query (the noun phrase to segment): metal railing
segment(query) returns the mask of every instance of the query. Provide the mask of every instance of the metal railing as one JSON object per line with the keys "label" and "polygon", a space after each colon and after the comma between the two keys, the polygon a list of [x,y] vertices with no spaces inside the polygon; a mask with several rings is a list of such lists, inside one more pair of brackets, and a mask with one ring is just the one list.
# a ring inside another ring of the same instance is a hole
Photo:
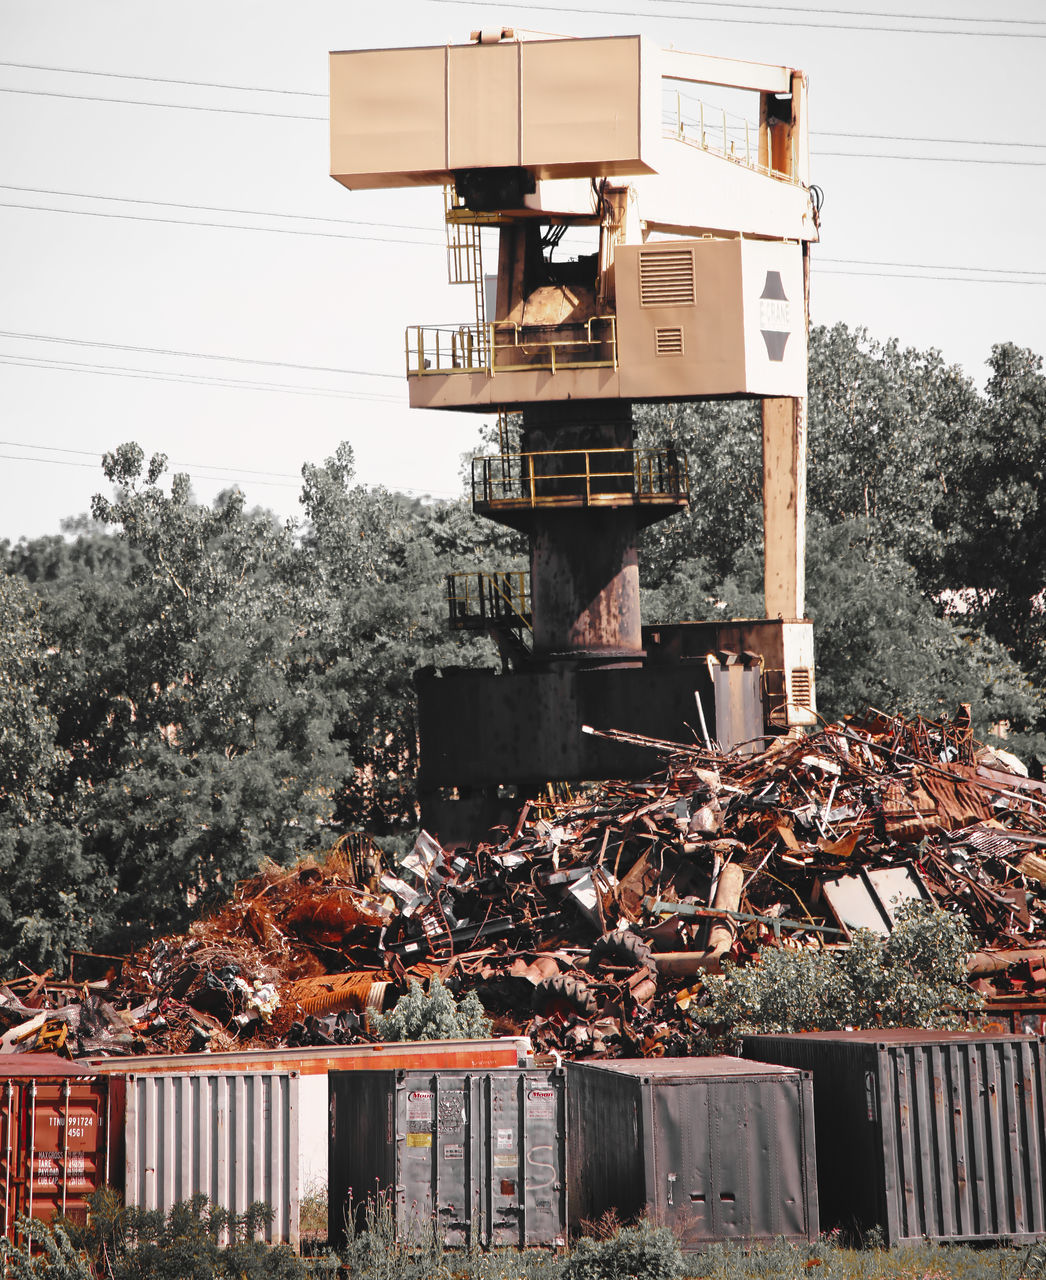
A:
{"label": "metal railing", "polygon": [[494,322],[483,325],[436,326],[410,326],[405,337],[407,377],[416,377],[454,373],[482,373],[491,378],[499,373],[537,370],[558,371],[577,368],[617,368],[616,317],[600,316],[581,322],[552,325],[530,325],[511,322]]}
{"label": "metal railing", "polygon": [[529,595],[529,572],[524,570],[490,572],[482,571],[452,573],[446,576],[449,625],[452,630],[481,630],[496,624],[514,629],[532,629]]}
{"label": "metal railing", "polygon": [[678,503],[688,501],[689,485],[686,461],[673,448],[659,449],[602,448],[585,450],[567,450],[481,456],[472,459],[472,494],[474,507],[608,506],[665,502]]}

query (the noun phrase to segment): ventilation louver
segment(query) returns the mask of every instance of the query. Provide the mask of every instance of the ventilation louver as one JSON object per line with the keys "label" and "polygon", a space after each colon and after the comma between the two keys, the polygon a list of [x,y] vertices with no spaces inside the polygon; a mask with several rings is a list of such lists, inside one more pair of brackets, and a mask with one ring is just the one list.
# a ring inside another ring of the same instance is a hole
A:
{"label": "ventilation louver", "polygon": [[640,301],[642,306],[682,306],[695,304],[695,283],[693,254],[690,249],[661,251],[641,251],[639,255]]}
{"label": "ventilation louver", "polygon": [[657,357],[668,356],[680,356],[684,354],[683,331],[680,327],[655,328],[655,349]]}
{"label": "ventilation louver", "polygon": [[812,673],[808,667],[791,669],[791,702],[793,706],[807,710],[812,710]]}

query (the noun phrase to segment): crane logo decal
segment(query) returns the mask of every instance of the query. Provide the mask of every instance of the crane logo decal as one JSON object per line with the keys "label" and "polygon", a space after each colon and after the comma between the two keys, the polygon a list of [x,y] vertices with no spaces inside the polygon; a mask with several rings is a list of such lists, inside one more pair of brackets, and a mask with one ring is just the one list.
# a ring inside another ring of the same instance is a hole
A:
{"label": "crane logo decal", "polygon": [[759,303],[759,317],[760,329],[770,361],[783,362],[785,349],[791,330],[791,307],[783,286],[780,271],[768,270]]}

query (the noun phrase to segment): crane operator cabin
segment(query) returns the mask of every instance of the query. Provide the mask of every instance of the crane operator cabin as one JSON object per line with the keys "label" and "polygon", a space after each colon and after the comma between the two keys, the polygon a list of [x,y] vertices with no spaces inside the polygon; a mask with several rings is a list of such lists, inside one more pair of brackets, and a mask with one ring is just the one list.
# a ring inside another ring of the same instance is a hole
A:
{"label": "crane operator cabin", "polygon": [[[648,750],[582,732],[585,725],[688,743],[701,726],[725,748],[812,724],[815,717],[812,626],[803,616],[809,249],[818,232],[809,176],[806,78],[794,69],[662,49],[640,36],[523,40],[502,29],[474,32],[469,43],[330,54],[331,175],[350,190],[431,185],[443,187],[450,280],[468,286],[465,319],[409,327],[404,342],[410,406],[498,415],[500,449],[471,463],[474,511],[526,534],[530,572],[497,569],[448,578],[450,626],[492,634],[505,668],[418,672],[422,822],[446,841],[481,832],[500,817],[499,797],[529,794],[550,782],[645,776],[653,764]],[[640,530],[701,501],[702,459],[634,445],[633,404],[743,397],[762,401],[765,619],[642,626],[637,545]],[[740,134],[699,102],[701,85],[751,101],[753,122]],[[497,237],[496,289],[486,280],[480,247],[482,228]],[[555,251],[567,233],[590,250],[567,259]]]}

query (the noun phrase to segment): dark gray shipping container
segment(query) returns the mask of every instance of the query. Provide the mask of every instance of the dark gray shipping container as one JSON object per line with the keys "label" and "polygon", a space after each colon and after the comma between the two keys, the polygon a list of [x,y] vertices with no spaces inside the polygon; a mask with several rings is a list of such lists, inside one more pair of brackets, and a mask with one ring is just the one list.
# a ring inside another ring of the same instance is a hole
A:
{"label": "dark gray shipping container", "polygon": [[475,1244],[500,1246],[561,1245],[567,1241],[565,1080],[562,1071],[504,1068],[470,1071],[330,1071],[329,1235],[335,1246],[345,1241],[347,1215],[381,1195],[394,1211],[398,1240],[420,1240],[435,1224],[441,1238],[450,1246]]}
{"label": "dark gray shipping container", "polygon": [[927,1238],[938,1241],[1033,1241],[1046,1233],[1046,1131],[1043,1124],[1046,1093],[1046,1042],[1043,1038],[940,1031],[876,1030],[749,1037],[742,1044],[745,1058],[808,1069],[813,1071],[821,1209],[825,1226],[881,1227],[889,1245]]}
{"label": "dark gray shipping container", "polygon": [[784,1238],[805,1242],[817,1239],[819,1226],[814,1147],[813,1087],[809,1073],[765,1067],[728,1057],[618,1060],[601,1063],[570,1063],[567,1067],[568,1123],[570,1150],[568,1198],[572,1231],[611,1208],[626,1219],[641,1212],[671,1228],[685,1250],[697,1250],[718,1241]]}

